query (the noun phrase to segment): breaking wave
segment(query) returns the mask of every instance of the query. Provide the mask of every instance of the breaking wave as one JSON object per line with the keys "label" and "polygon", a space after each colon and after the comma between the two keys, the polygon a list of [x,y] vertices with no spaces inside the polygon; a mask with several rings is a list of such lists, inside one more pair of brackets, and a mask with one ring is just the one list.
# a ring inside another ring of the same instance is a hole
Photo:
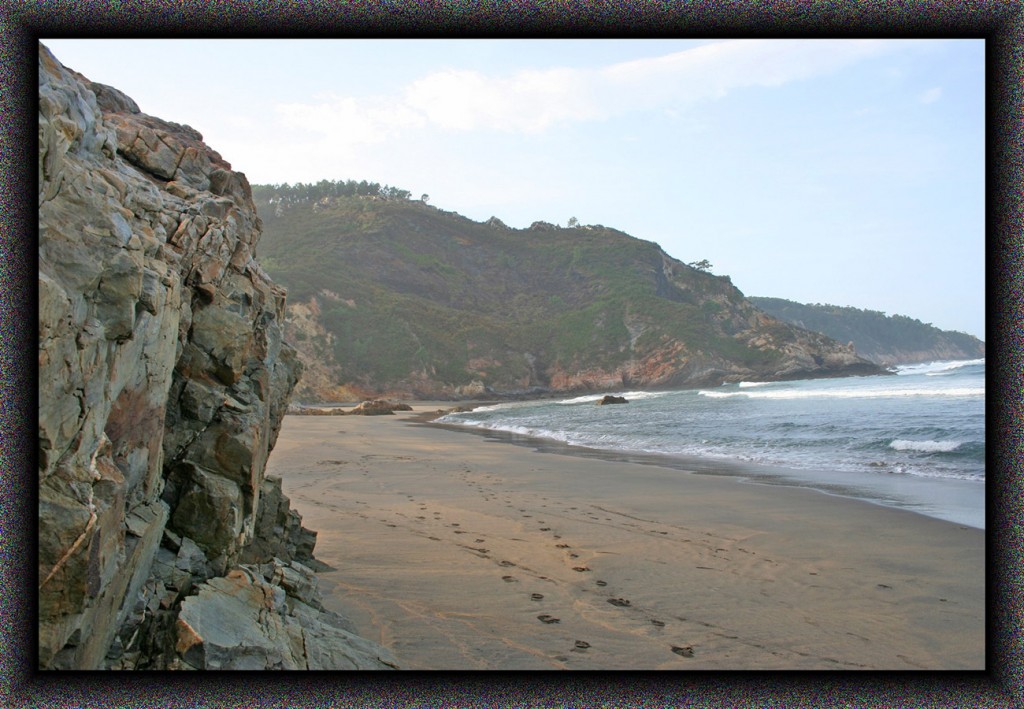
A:
{"label": "breaking wave", "polygon": [[[659,398],[666,395],[669,392],[649,392],[636,391],[632,392],[616,393],[613,395],[623,397],[629,400],[639,400]],[[608,393],[602,393],[598,394],[590,394],[559,401],[555,403],[566,405],[594,402],[603,398]]]}
{"label": "breaking wave", "polygon": [[909,375],[922,374],[928,376],[943,376],[957,373],[956,370],[971,367],[985,366],[985,358],[971,360],[940,361],[909,365],[905,365],[896,367],[896,371],[897,375]]}
{"label": "breaking wave", "polygon": [[792,389],[773,391],[724,391],[700,390],[697,394],[710,398],[730,398],[739,397],[753,399],[777,399],[781,400],[804,399],[823,399],[834,398],[853,399],[903,397],[974,397],[985,396],[985,387],[953,387],[944,389],[907,387],[905,388],[879,389],[875,390],[857,389],[802,390]]}
{"label": "breaking wave", "polygon": [[888,446],[894,450],[901,451],[934,452],[952,452],[961,446],[960,442],[954,441],[919,441],[900,439],[895,439]]}

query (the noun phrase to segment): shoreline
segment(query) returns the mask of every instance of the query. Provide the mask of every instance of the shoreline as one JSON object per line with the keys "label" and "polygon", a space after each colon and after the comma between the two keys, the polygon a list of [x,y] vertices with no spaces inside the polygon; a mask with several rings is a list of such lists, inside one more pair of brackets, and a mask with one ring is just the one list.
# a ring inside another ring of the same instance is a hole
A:
{"label": "shoreline", "polygon": [[414,402],[413,411],[382,417],[287,416],[267,472],[282,477],[285,492],[308,526],[319,533],[315,556],[334,569],[319,574],[326,607],[351,617],[361,634],[388,647],[405,669],[984,669],[985,532],[902,510],[797,487],[739,484],[732,474],[689,475],[649,460],[626,461],[526,448],[467,428],[427,422],[452,402]]}
{"label": "shoreline", "polygon": [[768,485],[809,490],[824,494],[880,506],[970,527],[984,531],[984,510],[980,526],[970,521],[917,510],[881,499],[876,499],[852,486],[815,480],[809,471],[737,460],[611,449],[569,444],[562,441],[513,433],[508,431],[436,422],[444,415],[424,413],[410,418],[417,424],[477,435],[487,440],[519,446],[541,452],[623,463],[656,466],[670,468],[689,474],[736,478],[740,482],[758,485]]}

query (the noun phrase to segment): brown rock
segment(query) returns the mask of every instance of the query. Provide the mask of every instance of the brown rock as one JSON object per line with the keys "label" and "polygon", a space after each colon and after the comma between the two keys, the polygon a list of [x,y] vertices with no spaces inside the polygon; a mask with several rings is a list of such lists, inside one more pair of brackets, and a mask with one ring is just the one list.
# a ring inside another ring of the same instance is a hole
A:
{"label": "brown rock", "polygon": [[376,415],[391,415],[395,410],[408,411],[412,410],[408,404],[394,403],[384,400],[376,399],[362,402],[357,406],[346,413],[349,415],[363,415],[367,416]]}
{"label": "brown rock", "polygon": [[[40,668],[96,669],[104,665],[107,651],[124,667],[169,667],[163,653],[173,654],[172,632],[179,598],[215,570],[229,568],[254,535],[264,468],[302,365],[281,334],[285,295],[257,265],[253,255],[262,230],[245,176],[235,172],[193,129],[144,115],[129,97],[70,72],[41,46],[39,86],[39,634]],[[288,541],[293,554],[311,553],[314,537],[288,511]],[[160,541],[166,537],[173,563],[158,562]]]}

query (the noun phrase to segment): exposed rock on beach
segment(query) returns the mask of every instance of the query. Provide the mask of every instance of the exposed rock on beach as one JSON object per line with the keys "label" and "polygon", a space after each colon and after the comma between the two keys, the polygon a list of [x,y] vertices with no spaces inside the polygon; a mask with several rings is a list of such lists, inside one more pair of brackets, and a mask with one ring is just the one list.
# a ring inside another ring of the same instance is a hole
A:
{"label": "exposed rock on beach", "polygon": [[337,616],[322,611],[309,568],[315,538],[264,470],[301,368],[294,350],[281,339],[286,296],[253,258],[262,229],[246,178],[209,147],[195,129],[145,115],[128,96],[69,71],[43,46],[39,49],[39,668],[51,669],[148,668],[315,668],[391,666],[387,652],[351,635]]}

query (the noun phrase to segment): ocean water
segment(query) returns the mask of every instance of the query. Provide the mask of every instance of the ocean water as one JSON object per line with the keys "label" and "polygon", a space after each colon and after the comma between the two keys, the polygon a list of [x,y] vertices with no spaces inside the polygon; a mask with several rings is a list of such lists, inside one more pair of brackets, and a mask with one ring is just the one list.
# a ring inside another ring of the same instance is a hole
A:
{"label": "ocean water", "polygon": [[897,375],[764,383],[744,382],[697,390],[618,393],[629,399],[629,404],[596,406],[603,393],[556,400],[505,403],[441,417],[438,422],[503,433],[508,438],[526,437],[567,444],[582,453],[591,448],[620,456],[656,454],[666,465],[699,473],[740,476],[752,482],[799,486],[901,508],[978,528],[985,528],[985,363],[983,359],[898,367]]}

